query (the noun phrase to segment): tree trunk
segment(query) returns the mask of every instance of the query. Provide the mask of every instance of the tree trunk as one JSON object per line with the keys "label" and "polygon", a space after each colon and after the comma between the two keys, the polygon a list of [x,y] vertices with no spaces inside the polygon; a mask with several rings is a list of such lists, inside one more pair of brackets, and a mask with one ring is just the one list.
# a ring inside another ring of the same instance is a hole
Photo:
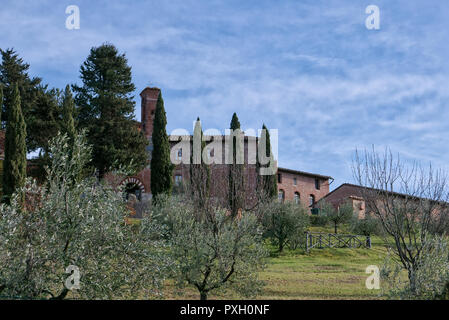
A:
{"label": "tree trunk", "polygon": [[279,244],[279,252],[282,252],[283,250],[283,248],[284,246],[282,241],[280,241]]}
{"label": "tree trunk", "polygon": [[336,235],[337,233],[338,230],[337,229],[337,224],[334,224],[334,231]]}
{"label": "tree trunk", "polygon": [[200,292],[200,300],[207,300],[207,292]]}

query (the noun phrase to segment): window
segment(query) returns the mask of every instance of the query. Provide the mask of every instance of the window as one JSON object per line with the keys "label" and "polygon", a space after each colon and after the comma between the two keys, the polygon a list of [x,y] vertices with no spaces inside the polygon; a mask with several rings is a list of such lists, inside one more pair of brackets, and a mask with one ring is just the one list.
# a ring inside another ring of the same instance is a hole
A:
{"label": "window", "polygon": [[176,156],[176,160],[182,160],[182,149],[178,149]]}
{"label": "window", "polygon": [[315,180],[315,188],[318,190],[320,190],[320,181],[317,177]]}
{"label": "window", "polygon": [[279,190],[278,195],[278,201],[280,202],[284,202],[285,198],[285,194],[284,190],[280,189],[282,190]]}
{"label": "window", "polygon": [[299,204],[300,202],[300,194],[297,192],[295,192],[294,195],[294,200],[295,204]]}
{"label": "window", "polygon": [[296,186],[297,184],[297,179],[295,176],[293,179],[293,185]]}
{"label": "window", "polygon": [[282,183],[282,177],[280,173],[278,173],[278,183]]}
{"label": "window", "polygon": [[313,206],[315,203],[315,197],[314,195],[310,195],[309,200],[309,206]]}
{"label": "window", "polygon": [[182,182],[182,176],[183,175],[177,174],[175,176],[175,185],[179,186]]}

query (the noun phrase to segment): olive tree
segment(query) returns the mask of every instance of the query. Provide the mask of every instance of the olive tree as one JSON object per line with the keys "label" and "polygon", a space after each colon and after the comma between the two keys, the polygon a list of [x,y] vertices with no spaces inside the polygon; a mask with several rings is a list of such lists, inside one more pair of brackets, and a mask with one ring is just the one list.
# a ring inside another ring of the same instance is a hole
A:
{"label": "olive tree", "polygon": [[47,171],[47,181],[42,187],[28,179],[26,186],[15,192],[11,204],[0,206],[0,294],[4,296],[23,298],[47,298],[54,299],[75,298],[96,299],[134,297],[138,294],[152,292],[158,288],[164,278],[164,271],[170,264],[166,256],[164,243],[157,236],[164,231],[149,217],[143,220],[139,228],[134,228],[124,223],[128,212],[121,191],[99,182],[95,177],[81,178],[79,174],[89,160],[91,148],[86,145],[84,133],[75,138],[73,145],[69,144],[67,136],[57,136],[50,144],[51,164]]}
{"label": "olive tree", "polygon": [[323,201],[320,205],[320,213],[326,216],[327,220],[333,224],[334,228],[334,233],[337,234],[338,232],[338,227],[342,224],[349,222],[353,216],[354,212],[352,204],[348,202],[343,203],[339,207],[335,208],[333,205],[328,202]]}
{"label": "olive tree", "polygon": [[414,294],[419,292],[417,278],[421,267],[422,255],[428,254],[426,245],[431,237],[436,234],[447,234],[449,225],[449,206],[448,177],[442,170],[435,170],[431,165],[425,167],[416,162],[409,163],[405,162],[399,156],[394,156],[390,150],[386,149],[384,153],[379,154],[374,149],[360,154],[357,150],[353,162],[353,171],[355,179],[362,187],[359,194],[365,201],[367,211],[373,213],[379,220],[385,233],[384,240],[388,246],[392,248],[396,260],[407,273],[410,291]]}
{"label": "olive tree", "polygon": [[412,288],[409,281],[404,281],[404,277],[401,277],[402,271],[404,270],[400,263],[390,257],[385,262],[381,270],[381,274],[382,282],[386,284],[383,289],[385,294],[393,298],[412,299],[423,299],[427,300],[438,299],[448,299],[448,293],[447,289],[449,282],[449,246],[447,241],[444,237],[438,236],[432,236],[427,239],[423,247],[423,252],[419,257],[417,263],[418,267],[414,273],[414,288]]}
{"label": "olive tree", "polygon": [[351,221],[350,227],[352,232],[356,234],[360,234],[366,236],[370,236],[374,234],[381,234],[382,232],[382,227],[380,224],[379,220],[377,218],[370,214],[366,214],[364,218],[359,218],[358,215],[354,215]]}
{"label": "olive tree", "polygon": [[211,210],[204,214],[198,214],[196,207],[185,199],[172,198],[160,202],[154,209],[157,215],[164,219],[169,229],[170,252],[176,264],[175,273],[175,278],[179,287],[192,286],[198,290],[201,300],[206,300],[209,294],[213,292],[221,292],[232,290],[244,296],[254,296],[259,292],[263,283],[258,278],[258,271],[264,268],[264,258],[266,254],[261,237],[261,229],[254,214],[249,212],[244,212],[240,218],[233,218],[228,211],[221,209]]}
{"label": "olive tree", "polygon": [[261,210],[262,219],[264,228],[264,236],[270,239],[272,243],[278,247],[278,251],[282,252],[285,246],[289,244],[294,249],[303,242],[300,240],[305,238],[304,234],[310,224],[310,219],[307,213],[307,209],[300,205],[290,202],[280,202],[274,201],[265,205]]}

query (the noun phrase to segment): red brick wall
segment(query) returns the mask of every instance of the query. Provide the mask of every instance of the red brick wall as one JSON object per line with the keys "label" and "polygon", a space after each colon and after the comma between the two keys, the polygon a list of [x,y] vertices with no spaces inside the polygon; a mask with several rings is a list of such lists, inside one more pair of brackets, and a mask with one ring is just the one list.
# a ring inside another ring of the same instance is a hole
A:
{"label": "red brick wall", "polygon": [[346,202],[351,203],[354,209],[354,212],[357,213],[359,218],[364,218],[366,210],[366,206],[365,202],[361,196],[361,192],[359,187],[353,185],[347,184],[343,184],[334,190],[321,200],[331,203],[335,208],[337,208]]}
{"label": "red brick wall", "polygon": [[339,187],[327,195],[324,200],[332,204],[336,207],[340,205],[350,197],[361,197],[360,189],[356,187],[348,184],[344,184]]}
{"label": "red brick wall", "polygon": [[[298,192],[300,195],[300,202],[305,205],[309,207],[309,199],[310,195],[315,195],[315,201],[319,200],[326,195],[329,191],[329,179],[320,178],[306,175],[298,173],[287,172],[280,169],[278,171],[281,175],[281,183],[278,182],[278,190],[284,190],[285,194],[285,199],[290,201],[294,199],[295,192]],[[315,178],[318,178],[320,183],[320,188],[318,191],[315,187]],[[297,186],[294,185],[294,180],[295,176],[297,180]]]}

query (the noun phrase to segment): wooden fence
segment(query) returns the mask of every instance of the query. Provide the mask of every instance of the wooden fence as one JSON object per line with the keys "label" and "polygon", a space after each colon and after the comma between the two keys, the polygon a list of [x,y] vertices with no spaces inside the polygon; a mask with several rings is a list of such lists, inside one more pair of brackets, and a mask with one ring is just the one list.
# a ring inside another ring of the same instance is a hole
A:
{"label": "wooden fence", "polygon": [[306,252],[313,248],[371,248],[371,240],[370,236],[351,235],[345,234],[318,233],[318,232],[306,232]]}

